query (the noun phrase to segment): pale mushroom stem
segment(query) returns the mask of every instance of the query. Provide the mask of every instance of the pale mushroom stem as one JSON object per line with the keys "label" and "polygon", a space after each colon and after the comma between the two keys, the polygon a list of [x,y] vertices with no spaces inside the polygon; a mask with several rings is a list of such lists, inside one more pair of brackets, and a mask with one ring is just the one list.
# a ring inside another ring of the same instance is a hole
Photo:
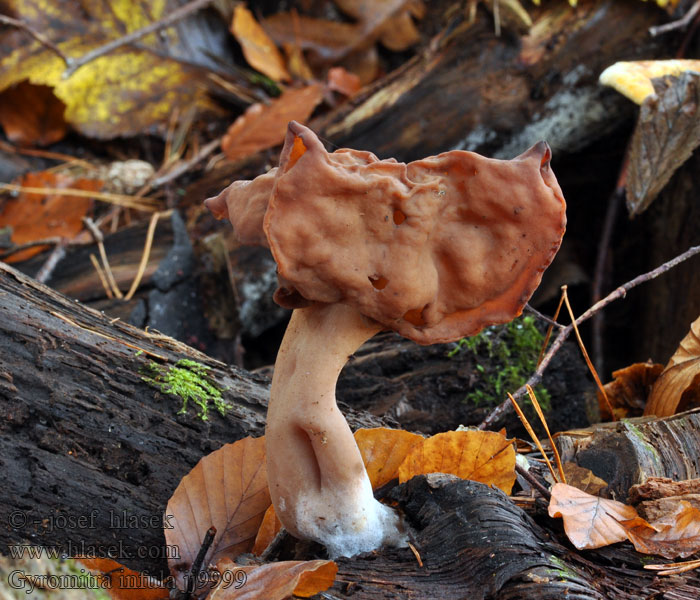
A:
{"label": "pale mushroom stem", "polygon": [[275,510],[283,525],[296,537],[315,540],[326,545],[331,556],[350,555],[375,549],[383,545],[403,545],[404,537],[398,515],[391,509],[375,500],[362,458],[350,428],[336,404],[335,389],[338,375],[350,356],[366,341],[382,329],[381,325],[365,317],[357,309],[341,304],[311,306],[294,310],[279,351],[273,376],[266,431],[266,446],[268,482]]}

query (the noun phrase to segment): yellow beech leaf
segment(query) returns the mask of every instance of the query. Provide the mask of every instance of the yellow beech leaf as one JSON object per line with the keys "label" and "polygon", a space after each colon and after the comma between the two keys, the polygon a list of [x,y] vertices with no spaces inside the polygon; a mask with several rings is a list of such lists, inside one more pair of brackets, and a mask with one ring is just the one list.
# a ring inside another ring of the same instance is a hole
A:
{"label": "yellow beech leaf", "polygon": [[258,530],[253,547],[251,551],[253,554],[260,555],[264,552],[282,528],[282,525],[274,510],[274,505],[271,504],[266,511],[261,524]]}
{"label": "yellow beech leaf", "polygon": [[689,332],[681,342],[678,348],[654,384],[644,414],[660,417],[669,416],[697,406],[700,402],[700,317],[691,324]]}
{"label": "yellow beech leaf", "polygon": [[[66,105],[64,119],[83,134],[100,138],[132,135],[163,126],[174,109],[211,107],[203,87],[198,81],[203,75],[202,70],[192,64],[197,57],[190,55],[188,63],[169,57],[183,52],[176,28],[168,28],[113,51],[82,66],[68,77],[63,77],[67,67],[58,55],[24,32],[14,28],[5,28],[0,35],[3,53],[0,59],[0,92],[26,79],[32,84],[52,87],[56,97]],[[179,5],[175,0],[105,0],[97,2],[76,2],[72,0],[9,0],[3,4],[3,10],[21,20],[53,41],[63,54],[72,59],[79,59],[95,48],[154,22]]]}
{"label": "yellow beech leaf", "polygon": [[604,70],[599,77],[600,84],[612,87],[637,104],[641,104],[647,96],[655,93],[651,79],[658,78],[668,75],[678,76],[685,71],[700,71],[700,60],[682,59],[673,59],[671,60],[641,61],[628,62],[622,61],[614,64]]}
{"label": "yellow beech leaf", "polygon": [[412,448],[424,442],[424,437],[407,431],[384,428],[358,429],[354,435],[359,448],[372,485],[373,489],[379,488],[398,476],[400,466]]}
{"label": "yellow beech leaf", "polygon": [[249,65],[275,81],[289,80],[290,76],[286,69],[284,59],[277,47],[251,13],[242,3],[235,6],[231,28],[232,32],[241,46],[244,55]]}
{"label": "yellow beech leaf", "polygon": [[283,600],[291,596],[311,597],[327,589],[333,584],[337,570],[336,562],[327,560],[293,561],[274,562],[261,565],[238,565],[225,557],[217,564],[216,569],[221,575],[220,581],[209,597],[223,600],[246,599]]}
{"label": "yellow beech leaf", "polygon": [[498,487],[507,494],[511,492],[515,479],[515,451],[511,440],[507,440],[501,433],[485,431],[452,431],[438,434],[413,447],[399,468],[399,481],[403,483],[416,475],[437,472],[450,473],[465,479],[469,479]]}

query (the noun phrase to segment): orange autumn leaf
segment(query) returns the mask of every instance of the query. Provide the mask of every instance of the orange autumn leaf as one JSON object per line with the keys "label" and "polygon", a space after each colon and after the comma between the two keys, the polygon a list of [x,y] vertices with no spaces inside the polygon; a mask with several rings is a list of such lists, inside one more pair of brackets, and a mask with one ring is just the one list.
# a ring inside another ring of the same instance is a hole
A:
{"label": "orange autumn leaf", "polygon": [[[654,383],[663,369],[663,365],[649,362],[645,363],[635,363],[613,372],[613,380],[603,386],[609,402],[613,409],[617,420],[641,415],[647,402],[648,397]],[[602,420],[611,420],[612,416],[602,394],[598,391],[598,402]]]}
{"label": "orange autumn leaf", "polygon": [[103,558],[76,558],[96,577],[96,586],[109,592],[110,597],[116,600],[166,600],[170,597],[168,588],[161,582],[143,573],[130,569],[111,559]]}
{"label": "orange autumn leaf", "polygon": [[511,492],[515,479],[515,452],[512,442],[499,433],[486,431],[453,431],[438,434],[413,447],[399,469],[399,481],[403,483],[416,475],[437,472],[450,473],[465,479],[469,479],[498,487],[507,494]]}
{"label": "orange autumn leaf", "polygon": [[623,523],[627,531],[628,536],[638,552],[660,555],[668,559],[679,558],[685,558],[700,551],[700,510],[694,507],[687,501],[680,501],[675,512],[650,524],[640,518]]}
{"label": "orange autumn leaf", "polygon": [[216,527],[216,534],[203,564],[215,563],[225,557],[234,558],[241,553],[250,551],[265,513],[271,503],[267,482],[264,438],[253,438],[249,437],[227,445],[204,457],[181,481],[168,503],[166,511],[171,527],[165,529],[166,544],[179,550],[178,558],[169,558],[170,569],[179,588],[185,590],[185,577],[197,555],[207,532],[211,526]]}
{"label": "orange autumn leaf", "polygon": [[68,126],[64,118],[65,104],[55,96],[52,87],[32,84],[27,81],[23,81],[0,92],[0,104],[3,108],[0,112],[0,122],[9,140],[17,144],[46,146],[61,140],[67,132]]}
{"label": "orange autumn leaf", "polygon": [[654,384],[644,414],[665,417],[700,405],[700,317],[691,324],[689,333],[685,337]]}
{"label": "orange autumn leaf", "polygon": [[254,545],[251,552],[256,555],[261,555],[273,540],[282,528],[282,525],[274,510],[274,506],[271,504],[266,511],[256,536]]}
{"label": "orange autumn leaf", "polygon": [[329,69],[327,75],[327,84],[329,89],[349,97],[355,94],[361,87],[361,79],[355,74],[350,72],[340,65]]}
{"label": "orange autumn leaf", "polygon": [[[71,239],[83,229],[82,219],[87,213],[92,200],[83,197],[22,192],[15,198],[9,198],[0,204],[0,227],[12,226],[12,242],[17,245],[52,237],[60,237]],[[29,188],[63,189],[70,188],[92,191],[98,191],[102,186],[102,181],[75,177],[44,171],[35,173],[27,173],[21,178],[19,185]],[[44,250],[45,246],[38,246],[15,253],[6,262],[18,262],[30,258]]]}
{"label": "orange autumn leaf", "polygon": [[338,567],[333,561],[323,560],[299,561],[287,561],[257,565],[239,566],[227,558],[217,563],[217,569],[221,575],[221,581],[213,591],[211,595],[219,600],[232,600],[245,598],[247,600],[283,600],[291,596],[310,597],[329,588],[333,584]]}
{"label": "orange autumn leaf", "polygon": [[242,4],[237,4],[234,9],[231,31],[241,46],[244,55],[249,65],[275,81],[290,80],[282,54],[277,47],[247,8]]}
{"label": "orange autumn leaf", "polygon": [[407,431],[384,428],[373,428],[371,429],[360,429],[355,432],[354,436],[359,448],[372,485],[373,489],[379,488],[398,476],[399,468],[412,448],[424,442],[424,437]]}
{"label": "orange autumn leaf", "polygon": [[288,89],[278,98],[267,104],[257,103],[250,106],[245,113],[236,119],[222,139],[221,147],[227,158],[234,160],[246,157],[260,151],[281,144],[284,140],[289,122],[294,120],[302,123],[306,121],[323,97],[323,88],[318,84],[313,84],[302,88],[294,89]]}
{"label": "orange autumn leaf", "polygon": [[597,548],[622,541],[627,539],[626,529],[620,522],[634,519],[638,517],[636,510],[632,507],[616,501],[593,496],[574,487],[561,483],[557,483],[552,487],[549,508],[549,517],[562,517],[566,534],[569,539],[577,549],[590,549]]}

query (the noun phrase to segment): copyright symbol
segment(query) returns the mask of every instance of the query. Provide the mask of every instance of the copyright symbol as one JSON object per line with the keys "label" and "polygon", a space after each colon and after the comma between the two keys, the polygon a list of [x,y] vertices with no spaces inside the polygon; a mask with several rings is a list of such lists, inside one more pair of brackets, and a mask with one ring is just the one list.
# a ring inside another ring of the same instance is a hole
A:
{"label": "copyright symbol", "polygon": [[20,511],[12,511],[9,516],[9,523],[11,527],[19,529],[23,528],[27,523],[27,516],[24,512]]}

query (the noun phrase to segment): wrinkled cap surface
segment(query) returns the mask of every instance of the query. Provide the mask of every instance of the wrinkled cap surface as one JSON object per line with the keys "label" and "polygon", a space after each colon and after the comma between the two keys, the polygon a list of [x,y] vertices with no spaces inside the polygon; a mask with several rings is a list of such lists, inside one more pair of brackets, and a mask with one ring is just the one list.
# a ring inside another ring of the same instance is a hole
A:
{"label": "wrinkled cap surface", "polygon": [[[566,222],[564,198],[549,165],[550,149],[543,141],[511,161],[493,160],[466,151],[453,151],[406,164],[378,158],[371,153],[344,149],[329,153],[310,129],[291,122],[277,172],[265,174],[247,185],[236,181],[218,197],[207,202],[214,212],[222,213],[224,204],[239,238],[269,245],[278,266],[280,285],[274,299],[291,309],[315,302],[342,302],[356,306],[362,313],[406,337],[423,344],[450,341],[475,334],[485,326],[509,321],[520,313],[559,248]],[[255,195],[245,191],[255,186]],[[269,193],[265,207],[264,193]]]}

